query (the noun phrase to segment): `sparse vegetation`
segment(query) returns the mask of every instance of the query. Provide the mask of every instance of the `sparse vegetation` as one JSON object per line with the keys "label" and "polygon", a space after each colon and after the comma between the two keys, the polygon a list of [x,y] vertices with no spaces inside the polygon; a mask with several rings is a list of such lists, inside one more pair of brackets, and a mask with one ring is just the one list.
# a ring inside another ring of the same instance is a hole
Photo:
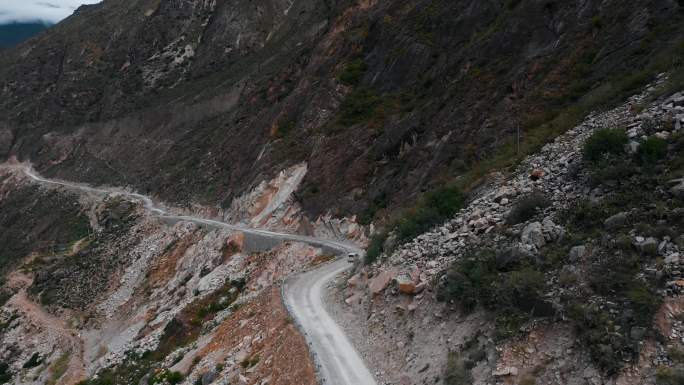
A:
{"label": "sparse vegetation", "polygon": [[550,201],[546,197],[539,193],[534,193],[521,198],[515,204],[506,220],[510,224],[516,224],[528,221],[534,217],[539,210],[543,210],[550,205]]}
{"label": "sparse vegetation", "polygon": [[38,366],[42,364],[43,360],[38,352],[35,352],[23,365],[22,367],[25,369],[33,368]]}
{"label": "sparse vegetation", "polygon": [[382,101],[375,91],[369,88],[359,88],[351,92],[342,103],[340,109],[340,115],[338,119],[339,123],[345,126],[349,126],[368,121],[368,120],[372,118],[377,108]]}
{"label": "sparse vegetation", "polygon": [[1,363],[0,361],[0,383],[10,382],[13,376],[13,375],[10,370],[9,366],[6,362],[2,361]]}
{"label": "sparse vegetation", "polygon": [[169,384],[173,385],[181,383],[183,381],[184,377],[180,372],[167,370],[163,370],[154,376],[149,379],[148,383],[149,385],[160,384]]}
{"label": "sparse vegetation", "polygon": [[517,333],[521,325],[528,320],[530,316],[548,316],[552,314],[552,309],[541,297],[545,284],[544,274],[535,268],[527,261],[521,260],[503,265],[497,264],[497,253],[490,250],[482,250],[477,253],[472,252],[457,260],[447,273],[446,283],[438,290],[438,299],[446,301],[453,301],[460,304],[464,310],[469,312],[480,306],[494,313],[497,329],[496,336],[501,339],[509,337]]}
{"label": "sparse vegetation", "polygon": [[664,140],[654,136],[652,136],[647,139],[639,146],[636,156],[638,160],[642,165],[646,165],[650,166],[654,165],[657,161],[662,160],[667,154],[667,142]]}
{"label": "sparse vegetation", "polygon": [[250,357],[245,358],[244,360],[240,362],[240,365],[244,368],[250,368],[257,365],[258,364],[260,360],[260,356],[257,354]]}
{"label": "sparse vegetation", "polygon": [[444,381],[446,385],[467,385],[472,384],[471,368],[468,368],[465,361],[458,352],[450,352],[448,358]]}
{"label": "sparse vegetation", "polygon": [[684,383],[684,369],[679,368],[675,368],[663,366],[659,366],[656,370],[656,385],[680,385]]}
{"label": "sparse vegetation", "polygon": [[[441,223],[452,216],[463,206],[465,199],[463,195],[457,187],[449,186],[426,193],[415,207],[406,210],[396,219],[391,223],[389,227],[396,234],[398,244],[403,243]],[[385,250],[383,245],[389,234],[388,232],[380,232],[373,237],[367,252],[367,261],[371,262],[376,260],[378,256],[384,252],[391,252],[391,250]]]}
{"label": "sparse vegetation", "polygon": [[346,85],[350,86],[354,86],[358,84],[365,73],[367,69],[367,65],[362,58],[358,58],[345,65],[343,70],[339,73],[337,77],[338,81]]}
{"label": "sparse vegetation", "polygon": [[583,149],[583,156],[586,161],[593,163],[595,163],[609,156],[618,156],[624,154],[625,150],[624,147],[628,142],[628,137],[623,129],[615,128],[617,129],[604,129],[596,131],[592,136],[587,139]]}
{"label": "sparse vegetation", "polygon": [[59,379],[63,376],[67,369],[70,358],[71,357],[70,352],[63,352],[58,358],[50,367],[50,377],[47,383],[50,384],[56,384]]}

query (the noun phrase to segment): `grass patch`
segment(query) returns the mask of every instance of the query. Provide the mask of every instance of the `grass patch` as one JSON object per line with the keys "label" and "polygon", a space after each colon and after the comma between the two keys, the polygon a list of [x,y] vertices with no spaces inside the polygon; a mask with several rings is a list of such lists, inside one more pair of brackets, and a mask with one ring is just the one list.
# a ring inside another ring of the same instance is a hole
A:
{"label": "grass patch", "polygon": [[362,58],[358,58],[353,60],[349,63],[345,65],[342,71],[337,75],[337,79],[339,82],[348,86],[356,86],[360,81],[368,68],[366,64]]}
{"label": "grass patch", "polygon": [[47,382],[47,385],[56,384],[58,380],[62,377],[67,370],[70,358],[70,352],[63,352],[58,358],[50,367],[50,376]]}
{"label": "grass patch", "polygon": [[[458,210],[462,208],[466,199],[459,189],[453,186],[448,186],[426,193],[415,207],[408,209],[401,213],[399,217],[394,220],[389,227],[395,232],[399,244],[403,243],[424,232],[452,217]],[[369,263],[376,260],[383,252],[390,252],[393,250],[384,250],[384,241],[388,238],[389,232],[381,232],[372,237],[367,252],[367,260]]]}
{"label": "grass patch", "polygon": [[445,376],[444,383],[447,385],[467,385],[472,384],[472,380],[471,368],[468,368],[466,362],[460,354],[455,352],[450,352],[448,357],[446,370],[445,371]]}
{"label": "grass patch", "polygon": [[337,122],[345,126],[350,126],[370,120],[374,115],[378,106],[382,103],[382,98],[373,90],[369,88],[360,88],[351,92],[342,103],[340,109],[340,114]]}

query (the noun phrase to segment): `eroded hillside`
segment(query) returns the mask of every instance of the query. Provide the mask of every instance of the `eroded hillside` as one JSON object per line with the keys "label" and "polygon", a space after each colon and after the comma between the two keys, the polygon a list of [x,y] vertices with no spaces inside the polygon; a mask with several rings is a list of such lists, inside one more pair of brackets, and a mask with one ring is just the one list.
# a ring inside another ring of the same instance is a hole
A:
{"label": "eroded hillside", "polygon": [[[288,275],[321,263],[331,258],[319,249],[300,243],[263,240],[242,232],[155,217],[138,202],[118,193],[101,194],[58,186],[41,184],[28,178],[22,165],[5,165],[2,171],[3,221],[10,230],[3,232],[4,278],[0,338],[1,381],[17,384],[77,384],[199,383],[286,384],[315,384],[316,380],[307,345],[283,306],[278,283]],[[259,202],[268,199],[261,195],[253,194]]]}
{"label": "eroded hillside", "polygon": [[227,209],[233,199],[287,168],[305,161],[309,170],[299,192],[306,214],[360,214],[366,223],[412,201],[418,194],[462,174],[500,150],[510,159],[520,157],[510,150],[518,127],[522,128],[523,154],[570,127],[592,109],[622,100],[661,72],[682,65],[682,5],[675,0],[644,1],[625,6],[623,1],[473,1],[469,0],[355,1],[264,0],[248,3],[227,0],[213,1],[106,0],[100,5],[84,7],[48,32],[4,54],[0,62],[0,155],[14,154],[35,164],[43,174],[99,184],[130,185],[181,205],[196,203]]}
{"label": "eroded hillside", "polygon": [[448,385],[479,384],[678,384],[684,381],[682,276],[681,259],[684,248],[684,141],[684,95],[680,92],[653,99],[667,82],[663,74],[651,88],[615,109],[593,115],[528,158],[510,173],[494,172],[454,218],[402,245],[387,247],[402,229],[396,229],[385,244],[387,251],[369,266],[359,266],[356,271],[338,280],[336,293],[329,296],[332,310],[385,383],[414,384],[444,383]]}

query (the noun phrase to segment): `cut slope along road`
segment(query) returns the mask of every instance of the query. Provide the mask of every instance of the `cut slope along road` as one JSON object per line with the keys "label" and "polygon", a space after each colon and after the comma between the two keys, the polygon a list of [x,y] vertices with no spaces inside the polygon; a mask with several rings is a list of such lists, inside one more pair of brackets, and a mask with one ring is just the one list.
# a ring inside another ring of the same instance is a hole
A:
{"label": "cut slope along road", "polygon": [[[326,385],[376,385],[374,378],[361,357],[344,332],[328,313],[322,299],[325,288],[335,277],[351,267],[345,258],[340,258],[335,261],[299,275],[287,281],[282,289],[284,300],[288,310],[297,322],[309,345],[322,383]],[[270,246],[275,241],[290,241],[301,242],[343,255],[349,253],[363,255],[363,250],[356,246],[346,242],[252,228],[186,215],[175,215],[156,205],[151,198],[141,194],[93,187],[81,184],[48,179],[39,176],[30,166],[24,164],[3,165],[2,167],[22,170],[29,178],[38,183],[63,187],[96,194],[118,194],[141,202],[150,213],[168,220],[185,221],[207,226],[239,231],[255,237]]]}

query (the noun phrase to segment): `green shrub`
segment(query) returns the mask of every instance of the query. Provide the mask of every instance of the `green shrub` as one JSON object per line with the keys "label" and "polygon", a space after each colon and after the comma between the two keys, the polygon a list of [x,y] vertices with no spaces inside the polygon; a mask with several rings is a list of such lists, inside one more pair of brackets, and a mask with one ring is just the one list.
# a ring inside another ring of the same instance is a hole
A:
{"label": "green shrub", "polygon": [[641,164],[648,165],[653,165],[658,161],[664,158],[667,154],[667,142],[659,137],[651,136],[642,143],[639,147],[636,155],[637,159]]}
{"label": "green shrub", "polygon": [[684,350],[681,349],[677,347],[671,347],[668,351],[668,357],[673,361],[679,363],[684,363]]}
{"label": "green shrub", "polygon": [[478,255],[469,253],[461,259],[456,261],[448,271],[445,282],[438,290],[438,300],[458,301],[466,312],[472,311],[479,305],[494,313],[496,321],[496,337],[500,339],[507,338],[518,333],[521,326],[532,316],[547,316],[551,314],[550,305],[542,299],[541,294],[545,287],[544,274],[525,264],[519,264],[509,271],[498,271],[496,256],[492,251],[480,251]]}
{"label": "green shrub", "polygon": [[454,300],[459,302],[466,311],[473,311],[478,304],[489,304],[494,299],[495,289],[495,283],[498,279],[495,259],[491,257],[482,259],[472,255],[466,255],[462,259],[455,262],[447,272],[445,284],[438,293],[439,300]]}
{"label": "green shrub", "polygon": [[583,156],[586,161],[594,163],[611,155],[618,156],[624,154],[624,147],[628,142],[628,138],[624,130],[620,129],[603,129],[595,132],[588,138],[583,148]]}
{"label": "green shrub", "polygon": [[623,361],[621,353],[630,349],[624,338],[620,337],[616,330],[615,326],[608,313],[593,306],[586,307],[582,305],[577,304],[570,307],[568,314],[575,322],[575,326],[582,341],[583,345],[587,347],[594,362],[608,374],[614,374],[622,367]]}
{"label": "green shrub", "polygon": [[609,216],[605,209],[602,205],[586,200],[581,200],[571,206],[561,211],[560,220],[566,223],[569,231],[581,237],[595,233],[603,229],[603,224],[606,218]]}
{"label": "green shrub", "polygon": [[366,264],[370,264],[374,263],[383,252],[383,246],[384,242],[387,238],[387,234],[383,232],[372,235],[370,240],[369,245],[366,251],[366,257],[364,261]]}
{"label": "green shrub", "polygon": [[148,380],[148,384],[152,385],[155,384],[162,384],[166,383],[174,385],[183,382],[184,377],[181,373],[176,371],[172,371],[165,369]]}
{"label": "green shrub", "polygon": [[591,167],[590,174],[591,183],[596,186],[611,181],[623,181],[627,180],[632,176],[636,174],[637,170],[633,163],[625,159],[610,157],[612,158],[602,159],[597,162]]}
{"label": "green shrub", "polygon": [[674,368],[663,366],[661,366],[656,369],[656,385],[679,385],[684,384],[684,369],[678,368]]}
{"label": "green shrub", "polygon": [[455,214],[463,205],[465,198],[458,188],[450,186],[438,189],[425,194],[423,199],[419,205],[411,210],[407,210],[401,218],[396,223],[397,234],[399,241],[406,241],[420,234],[429,230],[434,226],[440,224]]}
{"label": "green shrub", "polygon": [[542,210],[550,205],[550,201],[546,197],[539,193],[533,193],[518,200],[514,206],[506,219],[507,223],[512,224],[516,224],[528,221],[536,215],[538,210]]}
{"label": "green shrub", "polygon": [[26,369],[27,368],[33,368],[39,366],[42,362],[42,360],[39,353],[35,352],[29,359],[29,360],[24,363],[22,367]]}
{"label": "green shrub", "polygon": [[458,352],[450,352],[448,358],[445,374],[445,385],[468,385],[472,384],[472,377],[471,370],[467,366],[465,361]]}
{"label": "green shrub", "polygon": [[367,69],[367,66],[363,59],[359,58],[352,61],[345,66],[343,70],[339,73],[337,77],[338,81],[346,85],[350,86],[354,86],[358,84],[365,73]]}
{"label": "green shrub", "polygon": [[377,108],[383,100],[372,89],[366,88],[359,88],[348,95],[342,103],[340,109],[340,115],[338,119],[339,123],[343,125],[348,126],[364,122],[372,118]]}
{"label": "green shrub", "polygon": [[[392,221],[388,227],[396,233],[398,243],[406,242],[416,236],[429,230],[433,227],[452,217],[464,204],[465,198],[459,189],[453,186],[446,186],[426,193],[415,207],[405,210],[396,220]],[[383,252],[390,252],[393,250],[384,250],[383,245],[389,234],[388,232],[382,232],[372,237],[366,253],[366,259],[367,263],[371,263],[377,259]]]}
{"label": "green shrub", "polygon": [[7,363],[3,361],[4,362],[0,362],[0,383],[4,383],[8,382],[12,379],[13,375],[11,372]]}
{"label": "green shrub", "polygon": [[651,324],[657,311],[660,306],[661,300],[659,296],[657,296],[653,289],[643,282],[635,280],[631,285],[626,293],[626,295],[634,311],[635,322],[640,325],[647,326]]}

